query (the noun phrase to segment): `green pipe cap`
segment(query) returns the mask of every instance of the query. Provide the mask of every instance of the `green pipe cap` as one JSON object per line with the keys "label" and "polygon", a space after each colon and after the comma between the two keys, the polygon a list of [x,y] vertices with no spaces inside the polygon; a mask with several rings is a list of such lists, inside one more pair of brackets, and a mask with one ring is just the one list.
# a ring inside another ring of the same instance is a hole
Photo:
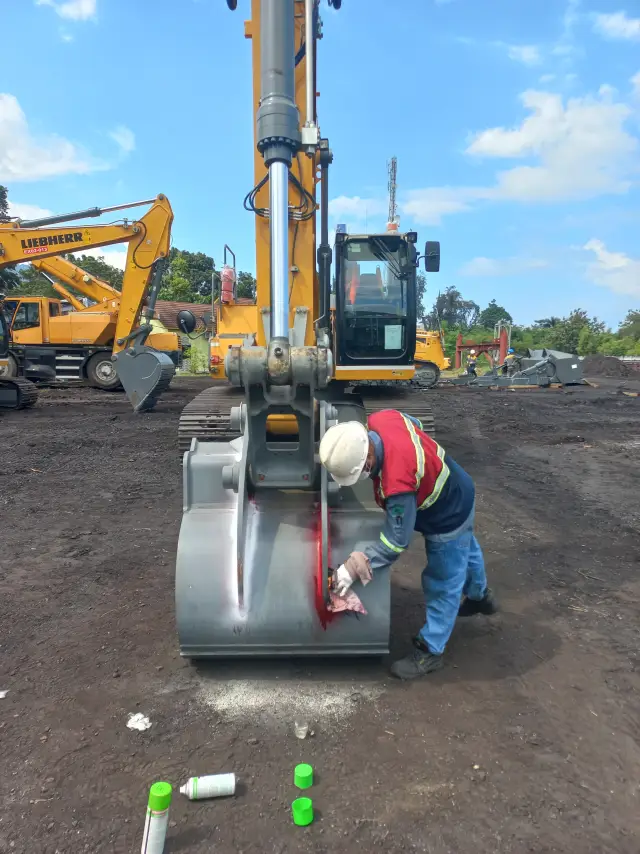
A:
{"label": "green pipe cap", "polygon": [[306,789],[312,786],[313,782],[313,769],[311,765],[304,763],[296,765],[294,772],[294,782],[295,786],[301,789]]}
{"label": "green pipe cap", "polygon": [[306,826],[312,823],[314,818],[313,807],[313,803],[311,799],[306,797],[302,797],[292,801],[292,811],[294,824],[298,826]]}
{"label": "green pipe cap", "polygon": [[151,787],[149,792],[148,805],[149,809],[157,812],[166,810],[170,806],[172,791],[172,787],[170,783],[166,782],[156,782]]}

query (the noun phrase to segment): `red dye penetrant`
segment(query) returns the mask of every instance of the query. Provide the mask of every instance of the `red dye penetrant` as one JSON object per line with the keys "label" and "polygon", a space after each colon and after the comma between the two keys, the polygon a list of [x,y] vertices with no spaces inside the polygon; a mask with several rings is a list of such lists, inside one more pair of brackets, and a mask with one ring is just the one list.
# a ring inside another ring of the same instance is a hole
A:
{"label": "red dye penetrant", "polygon": [[[322,560],[322,543],[321,512],[320,505],[317,505],[316,532],[316,560],[315,583],[315,605],[322,628],[326,629],[328,624],[337,616],[328,609],[324,594],[324,584]],[[331,564],[331,545],[329,538],[328,551],[328,563]]]}

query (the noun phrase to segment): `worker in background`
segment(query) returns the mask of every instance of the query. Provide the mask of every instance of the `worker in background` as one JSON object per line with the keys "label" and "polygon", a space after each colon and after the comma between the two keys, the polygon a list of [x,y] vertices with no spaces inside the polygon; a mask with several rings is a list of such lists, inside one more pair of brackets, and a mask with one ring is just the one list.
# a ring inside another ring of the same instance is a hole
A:
{"label": "worker in background", "polygon": [[505,375],[512,376],[518,368],[519,358],[515,353],[514,349],[510,347],[507,352],[502,368],[502,373]]}
{"label": "worker in background", "polygon": [[477,362],[477,358],[475,349],[471,349],[468,356],[467,361],[466,371],[467,375],[477,378],[476,366]]}
{"label": "worker in background", "polygon": [[384,410],[370,415],[367,427],[356,421],[333,425],[322,438],[319,449],[321,462],[340,486],[351,486],[361,479],[372,477],[375,500],[385,510],[386,516],[379,540],[361,552],[353,552],[334,574],[334,590],[343,597],[356,580],[367,580],[379,570],[387,568],[408,548],[414,529],[426,538],[427,566],[422,573],[422,585],[426,601],[426,622],[413,642],[413,649],[408,655],[392,664],[391,673],[400,679],[412,679],[440,669],[443,664],[443,653],[458,616],[495,613],[497,607],[487,582],[482,551],[474,533],[475,488],[472,478],[423,430],[419,421],[394,410]]}

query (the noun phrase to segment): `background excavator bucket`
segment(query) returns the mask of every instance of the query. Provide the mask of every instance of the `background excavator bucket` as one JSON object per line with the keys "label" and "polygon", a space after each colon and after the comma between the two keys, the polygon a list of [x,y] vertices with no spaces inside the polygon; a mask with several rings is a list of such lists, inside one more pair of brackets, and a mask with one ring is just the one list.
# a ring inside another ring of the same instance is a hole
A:
{"label": "background excavator bucket", "polygon": [[135,412],[149,411],[154,408],[157,400],[168,387],[175,373],[175,365],[171,358],[165,353],[156,350],[144,344],[151,330],[150,326],[145,325],[134,333],[132,344],[112,357],[120,381]]}

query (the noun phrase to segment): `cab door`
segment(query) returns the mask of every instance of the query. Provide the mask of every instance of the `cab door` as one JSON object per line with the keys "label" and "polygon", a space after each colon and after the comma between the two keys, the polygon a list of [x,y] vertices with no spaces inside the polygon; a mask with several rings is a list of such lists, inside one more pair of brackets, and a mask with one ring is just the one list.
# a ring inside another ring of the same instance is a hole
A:
{"label": "cab door", "polygon": [[41,300],[20,300],[13,314],[11,325],[11,336],[13,344],[26,345],[42,344],[44,339],[43,330],[43,324]]}

